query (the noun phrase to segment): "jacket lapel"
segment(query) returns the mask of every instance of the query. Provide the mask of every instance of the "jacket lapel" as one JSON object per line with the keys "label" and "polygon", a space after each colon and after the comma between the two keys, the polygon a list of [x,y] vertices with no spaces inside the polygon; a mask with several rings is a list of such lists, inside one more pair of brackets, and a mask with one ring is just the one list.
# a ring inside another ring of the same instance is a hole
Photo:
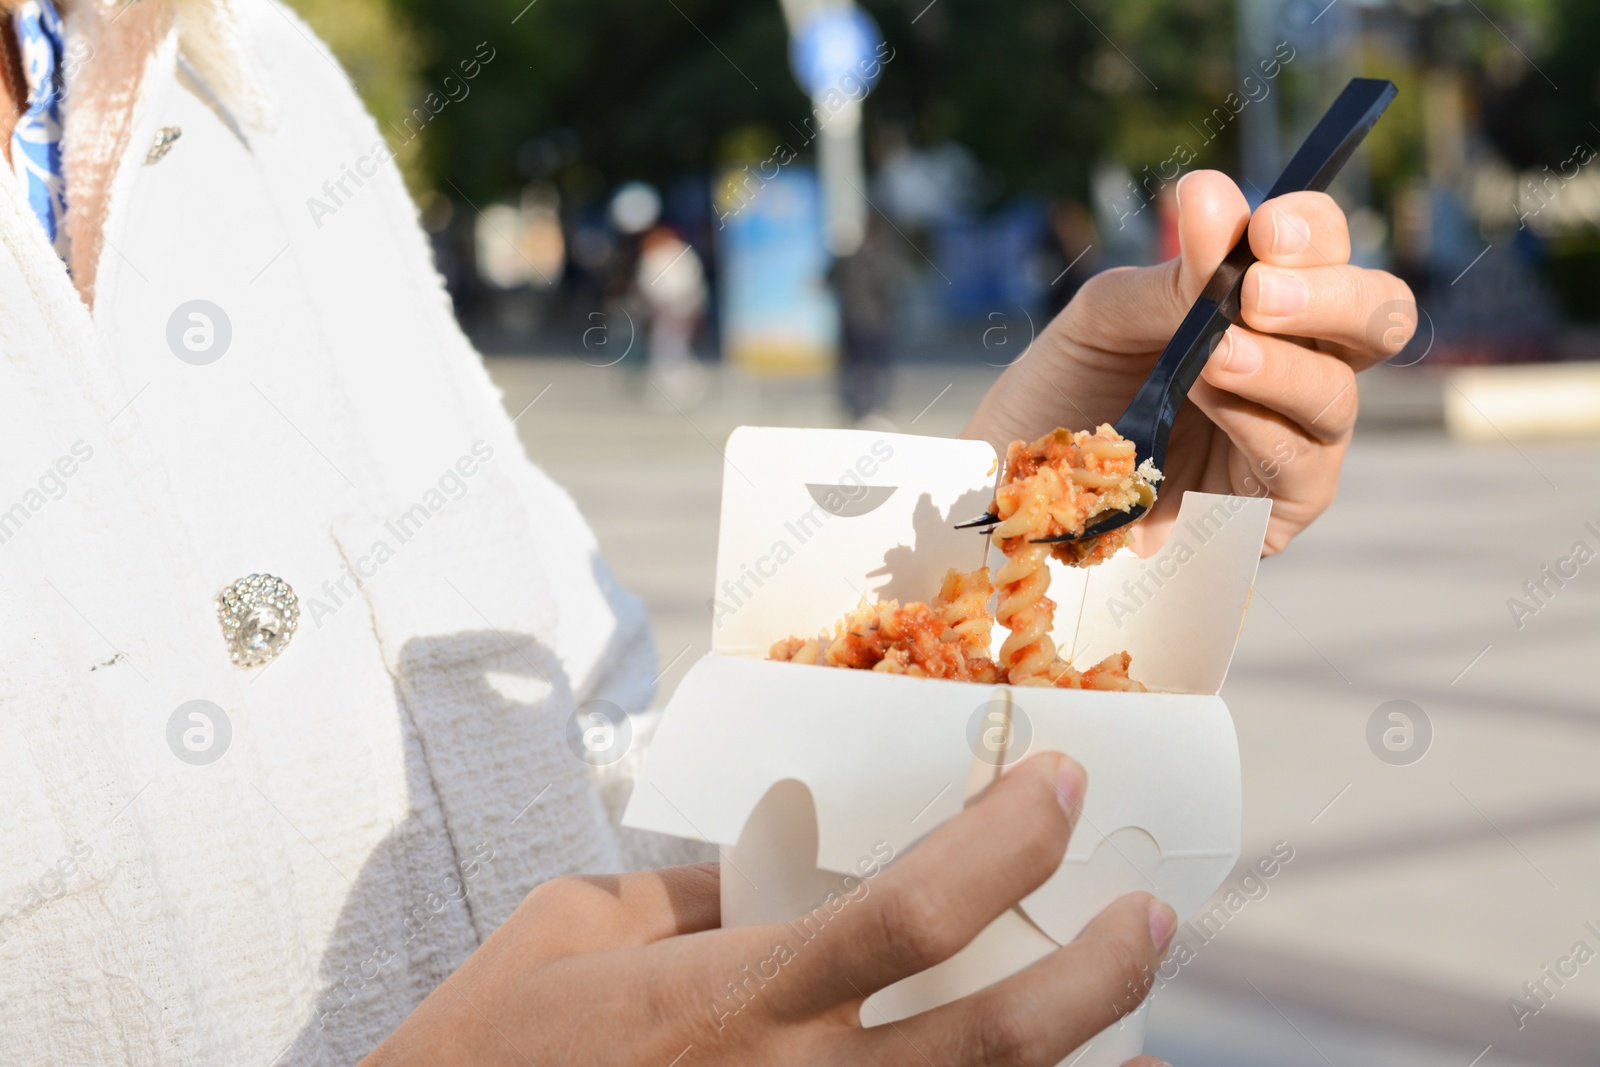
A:
{"label": "jacket lapel", "polygon": [[68,53],[72,57],[63,120],[63,149],[68,201],[66,225],[71,242],[70,263],[72,278],[84,303],[92,308],[98,264],[108,242],[104,231],[120,176],[126,168],[143,165],[145,153],[134,143],[150,105],[152,79],[173,76],[176,55],[181,51],[187,77],[198,82],[202,97],[221,112],[235,130],[270,127],[272,111],[261,91],[239,29],[238,11],[232,0],[81,0],[69,5],[67,15]]}
{"label": "jacket lapel", "polygon": [[104,224],[108,215],[112,188],[120,165],[127,159],[131,136],[138,123],[140,102],[161,44],[174,32],[174,13],[170,0],[151,0],[115,7],[94,0],[72,6],[67,17],[68,54],[83,57],[69,77],[63,121],[63,164],[67,182],[68,210],[66,224],[71,243],[70,264],[74,284],[86,305],[92,306],[97,266],[105,244]]}

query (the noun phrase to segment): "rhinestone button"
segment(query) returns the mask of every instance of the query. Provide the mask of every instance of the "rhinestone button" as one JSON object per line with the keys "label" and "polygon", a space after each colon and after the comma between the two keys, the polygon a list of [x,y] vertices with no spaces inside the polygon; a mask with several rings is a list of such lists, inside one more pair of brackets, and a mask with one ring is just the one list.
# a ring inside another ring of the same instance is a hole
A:
{"label": "rhinestone button", "polygon": [[162,160],[182,134],[181,128],[177,126],[163,126],[155,136],[144,161],[147,166]]}
{"label": "rhinestone button", "polygon": [[289,643],[297,626],[299,614],[297,597],[286,581],[268,574],[251,574],[224,588],[217,598],[218,617],[233,662],[245,670],[264,665],[279,655]]}

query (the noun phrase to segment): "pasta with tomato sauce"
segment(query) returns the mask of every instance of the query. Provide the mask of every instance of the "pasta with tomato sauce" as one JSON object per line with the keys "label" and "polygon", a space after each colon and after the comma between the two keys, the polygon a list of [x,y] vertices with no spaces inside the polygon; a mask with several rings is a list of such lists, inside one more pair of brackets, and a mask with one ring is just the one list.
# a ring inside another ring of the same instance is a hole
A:
{"label": "pasta with tomato sauce", "polygon": [[923,677],[994,683],[1001,680],[1000,670],[989,656],[991,620],[986,606],[993,589],[987,567],[964,574],[951,569],[932,605],[918,601],[902,606],[896,600],[862,604],[828,631],[811,638],[790,637],[773,645],[768,657],[775,660],[877,671]]}
{"label": "pasta with tomato sauce", "polygon": [[[992,581],[988,568],[948,572],[932,604],[865,601],[830,630],[813,637],[789,637],[771,646],[769,659],[955,680],[1106,690],[1144,691],[1144,686],[1129,675],[1130,656],[1117,652],[1081,672],[1058,656],[1052,637],[1055,604],[1048,596],[1051,557],[1073,566],[1089,566],[1110,557],[1131,538],[1130,525],[1088,541],[1037,544],[1038,539],[1081,532],[1100,515],[1153,503],[1157,470],[1135,467],[1135,447],[1105,424],[1093,432],[1057,430],[1031,443],[1013,442],[1008,449],[1006,471],[991,510],[1000,519],[992,532],[1007,561]],[[995,662],[990,656],[993,623],[1009,631]],[[998,585],[997,609],[991,617],[987,603]]]}
{"label": "pasta with tomato sauce", "polygon": [[1115,655],[1081,674],[1057,656],[1052,638],[1055,604],[1046,594],[1051,580],[1048,562],[1053,557],[1071,566],[1088,566],[1106,560],[1131,539],[1132,523],[1088,540],[1040,544],[1041,539],[1081,533],[1091,522],[1109,513],[1152,504],[1155,496],[1151,483],[1160,474],[1136,468],[1135,446],[1104,424],[1093,432],[1056,430],[1030,443],[1015,441],[1008,448],[1005,474],[990,510],[1000,520],[991,532],[1007,560],[996,577],[1000,595],[995,619],[1010,632],[998,656],[1010,684],[1066,687],[1127,688],[1114,682],[1126,678],[1125,653],[1119,676]]}

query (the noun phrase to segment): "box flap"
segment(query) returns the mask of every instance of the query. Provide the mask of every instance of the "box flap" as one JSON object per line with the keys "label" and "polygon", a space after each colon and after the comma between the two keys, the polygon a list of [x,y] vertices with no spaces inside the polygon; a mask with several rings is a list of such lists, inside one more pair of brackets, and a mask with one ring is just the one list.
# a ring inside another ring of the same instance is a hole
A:
{"label": "box flap", "polygon": [[701,658],[680,683],[649,747],[623,821],[628,826],[726,845],[735,845],[751,812],[771,787],[789,778],[805,783],[814,799],[819,829],[817,867],[847,873],[880,840],[900,851],[960,810],[974,755],[968,736],[1003,695],[996,687],[713,655]]}
{"label": "box flap", "polygon": [[716,583],[712,601],[714,653],[765,656],[772,643],[792,634],[815,634],[854,608],[862,599],[931,600],[949,567],[971,570],[982,565],[986,549],[979,534],[954,530],[952,524],[981,515],[991,501],[1000,462],[986,442],[860,431],[740,427],[731,434],[726,447]]}
{"label": "box flap", "polygon": [[[1060,655],[1081,669],[1123,649],[1132,654],[1133,676],[1152,689],[1172,693],[1218,694],[1230,664],[1253,586],[1272,505],[1267,499],[1188,492],[1183,497],[1177,519],[1162,550],[1145,560],[1127,551],[1095,567],[1073,568],[1053,563],[1050,596],[1058,605],[1053,635]],[[997,571],[1005,557],[995,547],[989,563]]]}

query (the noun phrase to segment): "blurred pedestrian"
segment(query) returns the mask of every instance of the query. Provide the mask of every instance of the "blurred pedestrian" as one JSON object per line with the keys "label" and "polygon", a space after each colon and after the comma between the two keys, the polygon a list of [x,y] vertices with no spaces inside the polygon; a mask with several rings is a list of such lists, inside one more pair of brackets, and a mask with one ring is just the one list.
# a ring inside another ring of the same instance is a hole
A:
{"label": "blurred pedestrian", "polygon": [[621,365],[631,387],[637,384],[646,360],[645,345],[636,343],[649,320],[649,313],[638,292],[635,280],[639,269],[641,235],[623,232],[604,234],[604,252],[595,271],[603,311],[597,319],[592,311],[586,315],[585,327],[602,326],[602,331],[585,334],[587,350],[602,349],[603,357],[593,361],[605,366]]}
{"label": "blurred pedestrian", "polygon": [[907,265],[881,216],[872,215],[862,243],[854,253],[836,258],[827,276],[837,295],[841,326],[841,355],[838,370],[838,389],[840,401],[852,422],[861,422],[867,416],[888,406],[892,357],[891,330],[896,302]]}
{"label": "blurred pedestrian", "polygon": [[705,374],[693,355],[693,341],[706,311],[707,287],[703,262],[693,248],[669,226],[661,225],[643,235],[635,280],[637,292],[649,312],[649,371],[652,385],[673,405],[697,402],[705,393]]}

